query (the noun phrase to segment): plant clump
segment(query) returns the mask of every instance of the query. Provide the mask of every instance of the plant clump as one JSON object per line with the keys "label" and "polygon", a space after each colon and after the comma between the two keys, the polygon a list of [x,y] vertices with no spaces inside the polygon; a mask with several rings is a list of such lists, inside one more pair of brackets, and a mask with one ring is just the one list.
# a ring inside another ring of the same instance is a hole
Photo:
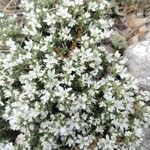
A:
{"label": "plant clump", "polygon": [[140,149],[143,135],[142,129],[148,120],[148,106],[146,106],[145,101],[149,100],[149,93],[138,89],[135,80],[128,74],[124,64],[125,60],[120,56],[119,52],[109,53],[105,47],[101,45],[102,41],[108,38],[112,33],[111,27],[114,21],[108,16],[112,6],[109,1],[105,0],[50,0],[22,0],[21,4],[26,20],[26,24],[17,33],[15,37],[13,35],[5,36],[5,45],[11,52],[5,55],[1,55],[0,62],[0,87],[1,99],[0,104],[2,109],[1,116],[9,125],[10,130],[18,132],[12,139],[1,140],[0,148],[4,149],[31,150],[48,150],[77,149],[86,150],[90,149],[101,150],[113,150],[111,149],[131,150]]}
{"label": "plant clump", "polygon": [[119,50],[123,50],[123,49],[127,48],[127,42],[125,38],[117,32],[115,32],[111,37],[111,42],[114,48]]}

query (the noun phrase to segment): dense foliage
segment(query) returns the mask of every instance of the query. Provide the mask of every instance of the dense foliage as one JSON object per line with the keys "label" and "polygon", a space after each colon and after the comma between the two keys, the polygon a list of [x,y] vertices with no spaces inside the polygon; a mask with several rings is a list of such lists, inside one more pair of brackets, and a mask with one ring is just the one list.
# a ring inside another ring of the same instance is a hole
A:
{"label": "dense foliage", "polygon": [[149,93],[138,89],[135,80],[128,74],[124,64],[125,61],[118,52],[110,53],[105,47],[101,45],[103,41],[109,37],[113,31],[111,29],[114,21],[108,16],[112,6],[109,1],[105,0],[47,0],[21,0],[21,6],[26,22],[22,29],[12,22],[13,26],[5,26],[1,29],[2,35],[1,39],[10,51],[6,56],[1,54],[0,63],[0,70],[1,116],[2,120],[8,127],[13,137],[9,138],[5,138],[1,137],[1,149],[34,150],[55,150],[80,149],[111,150],[115,149],[119,150],[134,150],[140,149],[143,135],[142,128],[147,125],[148,117],[148,108],[145,103],[149,98]]}

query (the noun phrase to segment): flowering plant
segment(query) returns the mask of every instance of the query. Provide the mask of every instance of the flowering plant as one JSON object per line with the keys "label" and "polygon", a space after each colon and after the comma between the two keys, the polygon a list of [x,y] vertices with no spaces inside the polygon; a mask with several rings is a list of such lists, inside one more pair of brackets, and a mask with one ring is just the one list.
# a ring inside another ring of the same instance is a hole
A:
{"label": "flowering plant", "polygon": [[113,54],[107,51],[106,47],[101,45],[102,41],[110,36],[113,22],[108,16],[111,6],[107,0],[50,0],[22,0],[21,4],[26,20],[26,24],[15,37],[11,36],[6,36],[6,46],[11,52],[0,58],[0,88],[1,98],[0,105],[3,107],[2,118],[8,122],[11,130],[18,131],[18,134],[15,140],[1,143],[2,149],[22,149],[20,150],[31,149],[47,150],[56,149],[80,149],[86,150],[90,149],[105,150],[119,149],[124,150],[132,150],[140,148],[142,140],[142,129],[148,118],[148,108],[145,103],[149,98],[149,93],[138,89],[134,80],[128,73],[124,65],[125,61],[118,52]]}

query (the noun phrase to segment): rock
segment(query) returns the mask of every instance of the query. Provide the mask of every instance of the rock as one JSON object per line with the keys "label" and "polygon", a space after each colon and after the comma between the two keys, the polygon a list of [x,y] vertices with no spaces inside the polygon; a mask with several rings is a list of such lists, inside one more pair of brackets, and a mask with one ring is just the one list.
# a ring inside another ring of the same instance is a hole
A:
{"label": "rock", "polygon": [[144,134],[145,136],[144,135],[143,146],[143,150],[150,150],[150,128],[146,129],[144,129]]}
{"label": "rock", "polygon": [[[128,68],[130,73],[137,79],[138,83],[137,83],[140,88],[150,91],[150,38],[147,38],[147,40],[140,42],[138,42],[132,45],[125,51],[124,55],[127,60],[127,62],[126,64]],[[143,149],[141,150],[150,150],[150,128],[146,128],[148,129],[144,129],[144,134]]]}
{"label": "rock", "polygon": [[138,86],[143,89],[150,91],[150,39],[140,42],[138,42],[132,45],[125,51],[124,55],[127,60],[127,62],[126,64],[128,68],[130,73],[136,78],[138,82]]}

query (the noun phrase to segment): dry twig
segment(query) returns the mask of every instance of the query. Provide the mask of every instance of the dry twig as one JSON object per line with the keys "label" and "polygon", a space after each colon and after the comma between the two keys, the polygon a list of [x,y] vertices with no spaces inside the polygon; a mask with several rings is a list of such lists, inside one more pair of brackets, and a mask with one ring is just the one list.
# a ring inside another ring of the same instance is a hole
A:
{"label": "dry twig", "polygon": [[3,13],[4,13],[14,0],[10,0],[9,2],[5,7],[3,11]]}

